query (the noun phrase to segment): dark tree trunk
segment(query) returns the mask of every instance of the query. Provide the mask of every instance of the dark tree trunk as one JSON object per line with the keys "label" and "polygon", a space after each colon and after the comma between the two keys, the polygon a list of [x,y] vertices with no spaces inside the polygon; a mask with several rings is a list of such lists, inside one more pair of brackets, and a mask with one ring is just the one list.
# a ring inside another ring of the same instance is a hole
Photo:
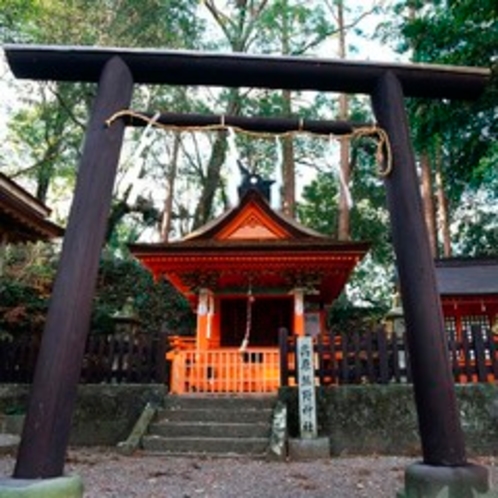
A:
{"label": "dark tree trunk", "polygon": [[428,232],[432,257],[436,258],[438,254],[437,238],[437,234],[435,218],[435,208],[433,188],[431,165],[429,157],[427,153],[422,153],[420,160],[421,170],[421,189],[425,220]]}
{"label": "dark tree trunk", "polygon": [[[227,149],[227,131],[218,132],[212,148],[211,155],[208,163],[207,172],[202,188],[202,192],[194,215],[193,230],[208,222],[212,215],[214,201],[216,192],[220,185],[221,169],[225,161]],[[237,116],[240,112],[240,98],[238,89],[231,89],[229,101],[227,108],[227,114]]]}
{"label": "dark tree trunk", "polygon": [[173,200],[175,189],[175,183],[177,174],[178,160],[181,140],[180,133],[175,133],[171,161],[167,179],[168,187],[168,191],[164,206],[161,223],[160,232],[161,241],[166,242],[168,241],[171,228],[173,204]]}

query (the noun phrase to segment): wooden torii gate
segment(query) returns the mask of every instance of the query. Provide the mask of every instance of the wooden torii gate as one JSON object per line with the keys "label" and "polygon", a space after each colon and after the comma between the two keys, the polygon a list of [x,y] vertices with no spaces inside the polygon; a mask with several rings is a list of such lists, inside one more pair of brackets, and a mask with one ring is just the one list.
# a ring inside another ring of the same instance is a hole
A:
{"label": "wooden torii gate", "polygon": [[44,80],[98,82],[98,91],[88,125],[73,202],[39,356],[14,476],[18,478],[48,478],[62,475],[78,381],[89,322],[100,253],[102,247],[125,123],[122,119],[109,127],[104,124],[111,115],[129,106],[134,83],[268,88],[369,94],[378,124],[388,133],[392,154],[392,172],[384,179],[406,323],[424,465],[414,472],[422,475],[422,481],[436,469],[446,469],[443,479],[453,480],[453,469],[469,471],[468,481],[478,481],[481,487],[486,487],[487,471],[481,467],[468,465],[449,363],[440,300],[436,285],[434,267],[423,217],[415,163],[404,104],[404,97],[475,99],[482,93],[490,76],[488,69],[438,66],[358,62],[292,57],[280,57],[190,52],[73,47],[8,45],[5,50],[12,71],[17,77]]}

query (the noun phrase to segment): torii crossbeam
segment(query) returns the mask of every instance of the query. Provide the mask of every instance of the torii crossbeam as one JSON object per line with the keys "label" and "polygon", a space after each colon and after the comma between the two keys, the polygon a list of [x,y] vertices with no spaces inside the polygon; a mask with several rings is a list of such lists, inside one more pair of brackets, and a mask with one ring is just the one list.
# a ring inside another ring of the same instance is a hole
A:
{"label": "torii crossbeam", "polygon": [[370,94],[377,122],[388,134],[392,151],[393,171],[385,179],[393,239],[408,335],[409,348],[424,463],[422,480],[435,469],[443,469],[444,478],[453,482],[453,470],[472,469],[469,481],[486,489],[487,472],[468,465],[449,363],[439,295],[437,290],[434,267],[423,217],[414,158],[404,104],[404,97],[475,99],[482,93],[490,77],[490,70],[478,68],[362,62],[294,57],[277,57],[195,52],[74,47],[7,45],[5,51],[11,68],[16,77],[47,80],[99,82],[98,92],[89,123],[74,198],[38,361],[14,477],[31,478],[60,476],[63,471],[71,418],[89,321],[100,252],[103,241],[124,126],[123,120],[109,128],[103,125],[112,114],[129,106],[134,83],[268,88]]}

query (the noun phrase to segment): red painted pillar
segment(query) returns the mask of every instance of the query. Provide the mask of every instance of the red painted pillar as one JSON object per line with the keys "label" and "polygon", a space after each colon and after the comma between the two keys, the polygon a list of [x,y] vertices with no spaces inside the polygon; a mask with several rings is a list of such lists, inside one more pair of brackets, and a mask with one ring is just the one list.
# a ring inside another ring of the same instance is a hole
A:
{"label": "red painted pillar", "polygon": [[13,477],[30,479],[58,477],[62,475],[69,436],[71,421],[91,314],[92,302],[97,276],[99,259],[105,235],[113,188],[124,130],[124,122],[118,121],[108,129],[104,122],[115,112],[129,106],[133,89],[133,80],[129,69],[119,57],[114,57],[107,62],[102,71],[97,94],[87,130],[75,191],[62,251],[34,377],[27,414]]}

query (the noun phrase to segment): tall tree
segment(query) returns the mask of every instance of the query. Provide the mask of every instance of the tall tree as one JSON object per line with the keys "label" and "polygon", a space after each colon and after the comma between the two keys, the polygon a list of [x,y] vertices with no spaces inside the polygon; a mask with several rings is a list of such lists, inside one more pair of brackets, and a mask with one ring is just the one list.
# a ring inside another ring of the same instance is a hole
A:
{"label": "tall tree", "polygon": [[[302,55],[315,49],[325,42],[336,29],[335,25],[329,22],[322,2],[314,1],[306,4],[301,1],[289,0],[277,0],[273,2],[262,0],[228,1],[222,8],[212,0],[205,0],[204,4],[208,9],[224,37],[216,47],[225,46],[233,51],[257,52],[291,55]],[[310,109],[310,104],[303,106],[298,110],[294,103],[298,96],[297,92],[282,91],[278,96],[272,95],[265,91],[260,90],[238,94],[238,112],[248,112],[269,115],[289,116],[301,111],[303,107]],[[295,143],[291,137],[285,137],[282,141],[282,176],[284,181],[283,190],[283,199],[284,209],[290,214],[294,213],[295,193],[295,170],[296,158]],[[237,141],[242,153],[255,154],[256,146],[241,138]],[[265,168],[266,159],[260,160],[260,164],[254,164],[253,157],[247,156],[243,159],[252,167]],[[264,150],[268,157],[268,143],[258,145],[259,152]],[[205,214],[210,211],[204,208]],[[209,162],[214,166],[218,163]]]}
{"label": "tall tree", "polygon": [[[338,240],[350,240],[350,212],[349,189],[351,173],[349,159],[349,139],[345,138],[339,141],[340,149],[340,163],[339,167],[342,178],[340,193],[338,224]],[[344,2],[341,0],[335,2],[335,12],[331,7],[331,10],[337,20],[338,28],[338,57],[345,60],[347,56],[346,39],[346,31],[344,15]],[[342,93],[339,97],[339,112],[338,119],[347,121],[349,108],[347,94]]]}
{"label": "tall tree", "polygon": [[[498,195],[490,182],[489,170],[497,159],[494,143],[498,135],[498,126],[496,118],[498,86],[496,76],[496,47],[498,43],[498,6],[494,0],[485,0],[478,5],[470,0],[439,0],[434,2],[397,1],[394,7],[395,18],[388,25],[384,25],[384,35],[395,43],[399,52],[410,52],[413,61],[459,65],[468,65],[490,67],[493,71],[493,77],[486,93],[476,103],[444,102],[427,104],[416,100],[412,102],[412,127],[416,135],[416,146],[419,151],[432,149],[431,158],[432,164],[438,168],[439,182],[444,181],[444,196],[439,191],[438,209],[448,206],[448,216],[454,228],[458,225],[457,212],[463,199],[474,198],[478,191],[487,192],[486,196],[496,200]],[[481,236],[473,240],[479,245],[473,249],[474,253],[490,252],[491,247],[488,231],[482,231]],[[453,247],[460,252],[469,245],[465,243],[466,231],[452,229]],[[450,254],[450,246],[445,241],[445,254]],[[484,208],[475,203],[474,209],[478,210]],[[443,226],[446,233],[451,229]]]}
{"label": "tall tree", "polygon": [[[9,26],[0,33],[8,41],[28,41],[44,44],[65,44],[159,47],[193,48],[198,39],[202,23],[196,16],[197,6],[186,0],[146,0],[138,3],[133,0],[113,0],[104,3],[93,0],[78,0],[69,3],[58,0],[48,2],[7,0],[0,17]],[[93,97],[94,88],[89,84],[43,84],[37,101],[26,110],[14,117],[11,127],[11,140],[17,140],[25,150],[23,157],[29,159],[13,173],[17,175],[29,174],[36,179],[38,195],[43,201],[54,186],[60,187],[61,176],[66,175],[70,185],[74,175],[75,158],[78,154],[87,117],[88,107]],[[131,212],[139,212],[144,222],[151,222],[149,202],[130,203],[128,196],[131,190],[125,187],[117,191],[113,204],[108,233],[109,238],[124,216]],[[160,105],[168,100],[164,95],[170,90],[141,88],[135,91],[134,103],[139,109],[156,103]],[[27,22],[14,22],[18,12],[22,13]],[[139,141],[142,134],[138,131],[129,135]],[[179,105],[175,99],[169,99],[170,104]],[[140,171],[145,174],[148,169],[145,165]]]}

